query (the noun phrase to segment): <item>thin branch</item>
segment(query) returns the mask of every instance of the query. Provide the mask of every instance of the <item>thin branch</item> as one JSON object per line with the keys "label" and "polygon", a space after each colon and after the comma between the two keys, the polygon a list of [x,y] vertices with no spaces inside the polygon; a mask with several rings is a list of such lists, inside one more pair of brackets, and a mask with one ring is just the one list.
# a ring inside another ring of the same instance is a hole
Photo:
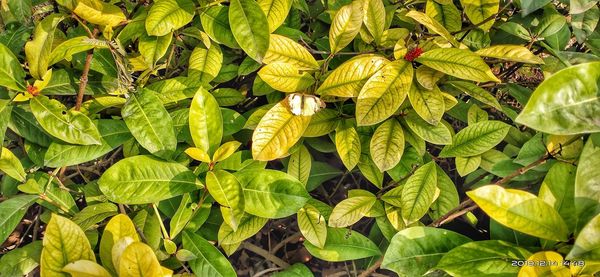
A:
{"label": "thin branch", "polygon": [[358,277],[366,277],[368,276],[375,271],[381,266],[383,260],[383,256],[382,258],[378,259],[373,265],[361,273]]}
{"label": "thin branch", "polygon": [[283,268],[286,268],[290,266],[289,264],[278,257],[261,248],[260,247],[248,242],[244,242],[242,245],[243,248],[261,256],[266,259]]}
{"label": "thin branch", "polygon": [[[83,70],[80,80],[79,89],[75,106],[75,110],[78,111],[81,109],[82,104],[85,91],[88,81],[88,76],[94,52],[94,49],[89,49],[91,50],[88,50]],[[91,38],[95,38],[98,33],[98,29],[96,27],[90,37]]]}

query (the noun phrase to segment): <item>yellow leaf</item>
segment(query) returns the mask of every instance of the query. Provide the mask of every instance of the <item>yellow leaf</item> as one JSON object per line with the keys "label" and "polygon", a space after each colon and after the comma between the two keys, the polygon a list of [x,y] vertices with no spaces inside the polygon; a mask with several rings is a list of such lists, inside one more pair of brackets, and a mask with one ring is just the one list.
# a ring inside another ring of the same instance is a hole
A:
{"label": "yellow leaf", "polygon": [[434,90],[427,90],[421,87],[417,83],[413,83],[409,92],[408,95],[410,102],[418,115],[430,124],[437,125],[440,121],[442,117],[445,110],[445,104],[443,96],[441,92],[437,86],[434,87]]}
{"label": "yellow leaf", "polygon": [[164,276],[163,269],[157,259],[152,249],[144,243],[138,242],[134,242],[126,248],[121,257],[119,268],[119,277],[133,277],[156,276]]}
{"label": "yellow leaf", "polygon": [[310,122],[311,117],[307,116],[297,116],[293,115],[287,106],[280,102],[274,106],[264,115],[254,131],[252,139],[252,152],[254,159],[262,161],[267,161],[279,158],[287,155],[289,150],[300,138]]}
{"label": "yellow leaf", "polygon": [[360,159],[361,155],[361,147],[360,138],[356,130],[352,124],[348,124],[346,121],[345,124],[341,124],[336,130],[335,143],[337,151],[342,161],[346,168],[350,171],[357,165]]}
{"label": "yellow leaf", "polygon": [[241,145],[241,143],[237,141],[231,141],[226,143],[225,143],[218,148],[215,152],[213,156],[213,160],[214,162],[218,162],[224,160],[233,154]]}
{"label": "yellow leaf", "polygon": [[530,50],[523,46],[519,45],[495,45],[485,48],[481,49],[475,52],[477,54],[484,57],[488,57],[517,62],[537,64],[544,64],[543,60],[539,57],[533,54]]}
{"label": "yellow leaf", "polygon": [[305,90],[311,86],[315,81],[313,77],[307,72],[303,71],[291,64],[283,63],[271,63],[273,64],[268,64],[259,70],[258,74],[263,81],[276,90],[284,92],[293,92]]}
{"label": "yellow leaf", "polygon": [[280,62],[286,63],[294,65],[300,69],[318,69],[319,67],[317,62],[308,50],[294,40],[281,35],[271,34],[270,37],[269,47],[263,59],[264,64],[268,64]]}
{"label": "yellow leaf", "polygon": [[379,126],[375,131],[370,142],[370,153],[373,161],[382,173],[383,172],[395,167],[400,162],[404,149],[405,143],[403,130],[399,122],[394,118],[390,118]]}
{"label": "yellow leaf", "polygon": [[542,251],[534,254],[529,257],[518,273],[518,277],[531,277],[544,276],[565,277],[569,277],[571,276],[569,268],[563,265],[563,257],[558,253],[551,251]]}
{"label": "yellow leaf", "polygon": [[99,253],[102,263],[109,271],[116,272],[116,269],[113,264],[112,259],[112,250],[114,245],[121,239],[125,237],[131,237],[135,242],[140,241],[134,225],[127,215],[123,214],[120,214],[113,217],[107,224],[103,232],[99,247]]}
{"label": "yellow leaf", "polygon": [[77,260],[79,261],[72,262],[66,265],[62,270],[68,273],[73,277],[111,277],[111,274],[104,268],[100,265],[92,261],[88,260]]}
{"label": "yellow leaf", "polygon": [[[499,6],[500,0],[460,0],[461,4],[463,7],[465,13],[471,22],[476,25],[481,23],[491,17],[495,15],[499,10]],[[488,31],[494,23],[496,21],[493,19],[477,27],[485,31]]]}
{"label": "yellow leaf", "polygon": [[118,25],[122,22],[127,20],[126,16],[123,13],[120,8],[114,5],[97,0],[78,0],[73,12],[83,19],[93,24],[113,27]]}
{"label": "yellow leaf", "polygon": [[345,97],[355,97],[357,96],[368,79],[390,61],[379,55],[372,54],[358,55],[334,69],[317,90],[317,94],[330,96]]}
{"label": "yellow leaf", "polygon": [[433,90],[438,81],[445,75],[441,72],[430,68],[426,66],[421,66],[417,68],[416,73],[416,78],[419,84],[424,88],[429,90]]}
{"label": "yellow leaf", "polygon": [[340,8],[336,13],[330,27],[329,34],[329,40],[331,52],[333,54],[337,53],[351,42],[359,32],[362,25],[364,14],[362,3],[362,1],[353,1],[353,2]]}
{"label": "yellow leaf", "polygon": [[305,206],[298,211],[297,215],[298,225],[301,232],[308,242],[322,248],[325,244],[327,236],[327,225],[324,217],[320,214],[319,210],[310,204],[306,204]]}
{"label": "yellow leaf", "polygon": [[455,47],[459,47],[460,43],[454,38],[446,28],[434,19],[428,16],[427,14],[413,10],[407,13],[406,15],[421,24],[428,28],[430,32],[433,32],[441,36],[449,42]]}
{"label": "yellow leaf", "polygon": [[185,152],[186,154],[195,160],[200,161],[207,163],[210,163],[211,161],[210,156],[203,150],[199,148],[194,147],[190,147],[185,150]]}
{"label": "yellow leaf", "polygon": [[293,0],[257,0],[260,7],[266,16],[268,22],[269,28],[269,32],[275,31],[278,27],[282,25],[285,20],[286,19],[292,5]]}
{"label": "yellow leaf", "polygon": [[364,0],[364,24],[369,32],[373,37],[377,43],[380,43],[385,29],[386,21],[386,12],[384,4],[382,0]]}
{"label": "yellow leaf", "polygon": [[486,81],[501,82],[492,72],[488,65],[476,54],[468,50],[463,49],[449,48],[445,49],[440,48],[427,51],[415,60],[431,68],[455,77],[480,82],[488,82]]}
{"label": "yellow leaf", "polygon": [[95,261],[95,256],[88,241],[83,230],[77,224],[66,218],[52,214],[51,219],[46,228],[43,241],[43,247],[40,262],[40,273],[42,277],[68,277],[68,275],[62,272],[63,267],[69,263],[81,260],[86,260]]}

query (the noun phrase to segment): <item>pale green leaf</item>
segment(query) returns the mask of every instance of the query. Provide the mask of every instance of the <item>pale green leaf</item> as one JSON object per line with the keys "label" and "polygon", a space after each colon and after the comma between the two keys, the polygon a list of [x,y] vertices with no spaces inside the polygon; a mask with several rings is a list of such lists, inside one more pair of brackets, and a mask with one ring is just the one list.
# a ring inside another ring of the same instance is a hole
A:
{"label": "pale green leaf", "polygon": [[190,232],[183,232],[183,246],[194,254],[198,258],[188,261],[193,272],[198,276],[211,276],[224,277],[237,276],[235,270],[229,262],[218,249],[201,236]]}
{"label": "pale green leaf", "polygon": [[437,187],[437,181],[436,164],[432,161],[418,168],[407,180],[403,187],[401,199],[402,217],[406,224],[407,225],[416,222],[424,216],[435,199]]}
{"label": "pale green leaf", "polygon": [[26,180],[26,174],[22,164],[18,157],[13,154],[8,148],[2,147],[0,155],[0,171],[18,181],[23,182]]}
{"label": "pale green leaf", "polygon": [[440,48],[427,51],[415,60],[431,68],[452,76],[464,79],[480,82],[488,82],[486,81],[501,82],[492,72],[488,65],[476,54],[468,50],[452,48],[442,49],[444,48]]}
{"label": "pale green leaf", "polygon": [[331,52],[336,53],[338,52],[349,44],[359,32],[362,25],[364,15],[363,2],[361,1],[354,1],[342,7],[336,12],[331,24],[329,31],[329,41]]}
{"label": "pale green leaf", "polygon": [[537,64],[544,64],[543,60],[539,57],[535,55],[527,48],[523,46],[517,45],[494,45],[489,47],[481,49],[475,52],[477,54],[481,56],[517,62]]}
{"label": "pale green leaf", "polygon": [[380,42],[382,38],[384,31],[386,28],[386,10],[384,4],[382,0],[365,0],[364,3],[364,17],[363,21],[365,26],[376,42]]}
{"label": "pale green leaf", "polygon": [[36,195],[20,195],[7,199],[0,203],[0,240],[5,241],[9,236],[15,229],[21,221],[23,217],[26,213],[28,209],[39,197]]}
{"label": "pale green leaf", "polygon": [[198,79],[203,83],[207,83],[213,80],[220,72],[223,61],[223,54],[219,45],[214,43],[210,48],[197,47],[193,50],[189,60],[188,77]]}
{"label": "pale green leaf", "polygon": [[490,120],[478,122],[463,129],[456,134],[453,144],[445,146],[439,154],[439,157],[457,157],[455,156],[466,157],[475,156],[483,153],[491,149],[503,140],[510,128],[510,125],[499,121]]}
{"label": "pale green leaf", "polygon": [[51,14],[38,23],[34,31],[33,40],[29,41],[25,44],[25,49],[26,59],[29,66],[29,72],[35,79],[40,80],[45,75],[49,64],[54,40],[55,30],[58,25],[64,18],[64,16],[59,14]]}
{"label": "pale green leaf", "polygon": [[332,227],[339,228],[346,227],[352,225],[357,222],[369,212],[375,203],[377,199],[373,194],[369,196],[362,196],[350,197],[342,201],[335,206],[329,218],[329,226]]}
{"label": "pale green leaf", "polygon": [[310,204],[306,204],[304,207],[299,210],[297,214],[298,226],[302,234],[311,244],[315,245],[320,248],[324,247],[326,241],[327,235],[327,225],[325,221],[325,217],[322,216],[319,210]]}
{"label": "pale green leaf", "polygon": [[195,94],[190,108],[189,119],[189,126],[192,139],[196,147],[210,155],[214,153],[219,146],[221,142],[223,134],[223,116],[219,108],[217,100],[205,89],[201,87]]}
{"label": "pale green leaf", "polygon": [[597,187],[598,181],[600,177],[600,171],[596,169],[600,162],[600,136],[597,134],[593,134],[588,139],[582,151],[580,156],[576,174],[574,195],[575,199],[575,207],[577,223],[576,226],[576,233],[590,220],[596,215],[600,213],[600,191]]}
{"label": "pale green leaf", "polygon": [[427,90],[421,87],[415,81],[408,92],[408,97],[412,106],[416,113],[428,123],[432,125],[438,125],[444,113],[445,109],[445,105],[444,98],[440,90],[435,85],[433,90]]}
{"label": "pale green leaf", "polygon": [[306,240],[304,244],[309,253],[318,258],[327,261],[335,262],[353,260],[375,256],[381,255],[381,252],[377,246],[370,239],[355,231],[346,229],[332,228],[328,228],[326,242],[323,249],[313,245]]}
{"label": "pale green leaf", "polygon": [[461,4],[463,7],[465,13],[471,22],[476,25],[481,24],[477,27],[485,31],[488,31],[494,23],[494,19],[488,21],[484,23],[481,22],[495,15],[499,10],[500,0],[460,0]]}
{"label": "pale green leaf", "polygon": [[403,117],[407,126],[419,137],[428,142],[436,144],[447,145],[452,144],[453,139],[452,137],[452,133],[445,124],[441,123],[441,122],[436,125],[431,125],[421,118],[417,113],[413,111],[409,111],[405,117]]}
{"label": "pale green leaf", "polygon": [[90,23],[103,26],[114,27],[118,25],[122,22],[127,20],[126,16],[123,13],[120,8],[112,4],[106,3],[100,0],[77,0],[73,12],[81,18]]}
{"label": "pale green leaf", "polygon": [[195,8],[193,1],[189,0],[161,0],[155,2],[150,8],[145,23],[145,27],[148,35],[155,36],[164,36],[186,25],[193,19]]}
{"label": "pale green leaf", "polygon": [[341,97],[357,97],[363,86],[371,76],[381,69],[385,65],[390,62],[387,59],[379,55],[371,54],[363,54],[355,57],[345,62],[330,73],[317,90],[316,94]]}
{"label": "pale green leaf", "polygon": [[112,258],[112,250],[114,245],[120,240],[127,237],[134,241],[139,241],[139,239],[135,226],[129,217],[124,214],[120,214],[111,218],[105,227],[102,235],[99,247],[99,253],[100,259],[105,268],[112,272],[116,272],[115,266],[113,265]]}
{"label": "pale green leaf", "polygon": [[264,66],[258,71],[258,74],[263,81],[276,90],[284,92],[293,92],[305,90],[314,84],[315,80],[309,73],[301,70],[292,64],[278,62],[276,63],[271,63]]}
{"label": "pale green leaf", "polygon": [[469,174],[478,169],[481,163],[481,155],[475,155],[477,156],[463,157],[456,157],[455,164],[456,162],[456,168],[460,176],[465,176]]}
{"label": "pale green leaf", "polygon": [[309,180],[312,164],[312,157],[305,145],[301,145],[298,150],[291,154],[287,167],[287,173],[297,179],[304,184],[307,184],[308,178]]}
{"label": "pale green leaf", "polygon": [[26,91],[25,78],[25,72],[18,59],[11,51],[8,47],[1,43],[0,44],[0,85],[7,88],[18,91]]}
{"label": "pale green leaf", "polygon": [[234,37],[239,45],[249,57],[260,63],[263,59],[269,47],[269,24],[266,16],[257,2],[253,0],[231,0],[229,7],[229,24]]}
{"label": "pale green leaf", "polygon": [[336,129],[335,142],[336,149],[345,167],[350,171],[358,164],[361,154],[361,145],[360,138],[356,130],[353,125],[346,122],[346,124],[342,124]]}
{"label": "pale green leaf", "polygon": [[[268,64],[280,62],[291,64],[301,69],[318,69],[319,66],[315,59],[306,48],[290,38],[281,35],[271,34],[269,41],[269,46],[262,63]],[[272,0],[275,1],[287,1],[285,0]]]}
{"label": "pale green leaf", "polygon": [[380,125],[375,131],[370,142],[370,154],[374,163],[375,163],[381,172],[386,171],[396,166],[401,160],[404,149],[405,140],[404,139],[404,133],[400,124],[396,119],[391,118]]}
{"label": "pale green leaf", "polygon": [[433,32],[441,36],[446,40],[452,44],[453,46],[458,47],[460,44],[450,33],[441,23],[430,17],[426,14],[415,10],[411,10],[405,15],[411,18],[428,28],[430,32]]}

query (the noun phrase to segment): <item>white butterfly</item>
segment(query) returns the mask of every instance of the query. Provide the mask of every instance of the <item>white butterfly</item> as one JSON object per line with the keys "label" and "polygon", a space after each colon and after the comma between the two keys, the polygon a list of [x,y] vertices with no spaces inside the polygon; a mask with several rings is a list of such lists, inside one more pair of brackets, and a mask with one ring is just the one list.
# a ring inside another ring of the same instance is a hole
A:
{"label": "white butterfly", "polygon": [[292,114],[296,115],[309,116],[313,115],[326,106],[325,102],[316,96],[314,95],[309,95],[297,93],[292,93],[286,97],[288,105],[291,110]]}

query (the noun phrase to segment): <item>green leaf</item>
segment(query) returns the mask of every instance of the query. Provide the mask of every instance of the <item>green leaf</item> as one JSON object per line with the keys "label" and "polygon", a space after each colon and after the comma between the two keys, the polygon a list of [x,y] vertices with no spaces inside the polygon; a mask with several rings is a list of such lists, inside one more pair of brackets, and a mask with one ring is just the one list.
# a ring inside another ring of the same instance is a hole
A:
{"label": "green leaf", "polygon": [[126,16],[123,13],[120,8],[114,5],[98,0],[77,0],[73,12],[84,20],[90,23],[103,26],[114,27],[118,25],[122,22],[127,20]]}
{"label": "green leaf", "polygon": [[391,270],[397,273],[401,276],[421,276],[434,267],[442,257],[449,251],[472,240],[460,234],[447,230],[429,227],[410,227],[399,232],[393,237],[383,259],[382,268]]}
{"label": "green leaf", "polygon": [[12,52],[9,48],[4,45],[5,44],[0,43],[0,86],[6,87],[6,88],[18,91],[26,91],[25,78],[25,72],[22,67],[18,59]]}
{"label": "green leaf", "polygon": [[136,94],[132,94],[122,109],[121,113],[124,120],[132,134],[140,144],[144,148],[154,155],[165,158],[170,158],[176,147],[177,141],[173,127],[172,119],[154,92],[149,90],[142,90]]}
{"label": "green leaf", "polygon": [[80,227],[69,219],[53,214],[45,230],[43,241],[43,248],[41,256],[40,269],[41,275],[46,276],[62,276],[66,277],[70,274],[64,274],[62,270],[65,265],[80,260],[86,260],[95,261],[95,256],[89,242]]}
{"label": "green leaf", "polygon": [[381,255],[381,252],[377,246],[369,239],[358,232],[346,229],[332,228],[328,228],[327,235],[327,239],[324,247],[320,248],[311,244],[310,242],[305,241],[304,245],[310,254],[320,259],[333,262],[355,260],[375,256]]}
{"label": "green leaf", "polygon": [[288,107],[283,102],[279,102],[269,110],[262,118],[255,129],[252,138],[252,155],[255,160],[266,161],[277,159],[288,154],[289,149],[298,141],[309,124],[311,117],[292,114]]}
{"label": "green leaf", "polygon": [[240,91],[236,89],[230,88],[218,88],[212,92],[212,94],[215,98],[220,106],[224,107],[227,106],[235,106],[246,100],[246,96]]}
{"label": "green leaf", "polygon": [[67,110],[63,104],[56,100],[50,99],[45,96],[41,95],[31,99],[30,104],[32,112],[35,117],[44,130],[53,136],[63,141],[74,144],[87,145],[101,145],[101,138],[98,129],[88,117],[82,113],[74,110]]}
{"label": "green leaf", "polygon": [[394,168],[401,160],[404,149],[405,140],[404,139],[404,133],[400,124],[395,118],[391,118],[380,125],[375,131],[370,142],[370,154],[374,162],[381,172]]}
{"label": "green leaf", "polygon": [[532,194],[524,191],[511,189],[505,189],[497,185],[487,185],[466,193],[482,210],[492,218],[503,225],[526,234],[539,237],[545,239],[557,241],[567,241],[569,232],[566,224],[557,211],[551,206],[539,198]]}
{"label": "green leaf", "polygon": [[459,205],[459,196],[457,191],[456,186],[450,177],[438,166],[436,166],[437,178],[437,187],[440,191],[439,195],[435,201],[430,208],[431,209],[430,216],[433,220],[438,219]]}
{"label": "green leaf", "polygon": [[371,158],[367,149],[361,153],[358,165],[361,174],[371,183],[376,187],[381,188],[384,180],[383,172],[380,171]]}
{"label": "green leaf", "polygon": [[189,114],[189,126],[191,135],[195,146],[201,149],[210,155],[214,153],[219,146],[221,142],[223,134],[223,116],[219,108],[217,100],[205,88],[199,88],[192,101]]}
{"label": "green leaf", "polygon": [[326,242],[327,234],[327,225],[324,218],[321,214],[318,209],[313,206],[309,204],[307,204],[298,211],[297,216],[298,226],[302,234],[308,242],[320,248],[323,248]]}
{"label": "green leaf", "polygon": [[453,81],[446,83],[463,92],[479,101],[487,105],[494,107],[495,109],[502,110],[502,108],[498,102],[498,100],[486,90],[480,87],[475,84],[469,82],[459,81]]}
{"label": "green leaf", "polygon": [[254,169],[240,171],[234,174],[242,185],[244,194],[245,204],[245,210],[247,213],[266,218],[281,218],[289,216],[296,213],[306,202],[310,197],[303,184],[293,177],[283,172],[274,170]]}
{"label": "green leaf", "polygon": [[540,21],[533,31],[539,38],[545,38],[553,35],[559,32],[563,28],[566,23],[566,18],[561,14],[556,12],[552,13],[543,15]]}
{"label": "green leaf", "polygon": [[138,234],[134,225],[130,218],[124,214],[119,214],[113,217],[112,217],[105,227],[102,235],[99,247],[99,254],[103,265],[111,272],[116,272],[115,266],[112,261],[112,250],[114,245],[123,238],[129,237],[134,242],[139,240]]}
{"label": "green leaf", "polygon": [[586,38],[592,34],[598,25],[600,17],[600,9],[595,5],[591,7],[591,8],[584,12],[575,14],[572,15],[571,24],[573,32],[579,43],[583,43],[586,39]]}
{"label": "green leaf", "polygon": [[141,242],[133,242],[124,250],[120,258],[118,271],[120,276],[134,277],[153,276],[160,276],[164,274],[163,269],[153,251],[149,246]]}
{"label": "green leaf", "polygon": [[124,204],[141,204],[152,203],[171,198],[178,195],[198,189],[201,185],[194,174],[186,167],[178,163],[159,160],[151,156],[133,156],[119,161],[104,172],[98,182],[100,189],[107,197],[111,201]]}
{"label": "green leaf", "polygon": [[14,132],[26,140],[32,142],[41,146],[48,147],[53,140],[44,130],[34,116],[30,111],[18,106],[13,107],[8,127]]}
{"label": "green leaf", "polygon": [[312,277],[314,276],[310,269],[304,264],[300,263],[296,263],[285,269],[285,270],[274,273],[271,277]]}
{"label": "green leaf", "polygon": [[523,46],[517,45],[496,45],[478,50],[475,53],[481,56],[486,57],[500,59],[510,61],[526,63],[539,64],[544,64],[543,60],[539,57],[535,55],[527,48]]}
{"label": "green leaf", "polygon": [[18,1],[10,0],[12,1],[8,1],[8,9],[11,14],[18,20],[22,23],[27,23],[27,20],[31,17],[32,13],[32,6],[33,4],[31,0],[22,0]]}
{"label": "green leaf", "polygon": [[287,173],[292,176],[299,180],[301,183],[306,184],[310,176],[311,169],[312,165],[312,158],[310,153],[305,145],[300,145],[299,149],[292,154],[288,162],[287,169]]}
{"label": "green leaf", "polygon": [[416,113],[428,123],[432,125],[437,125],[440,121],[444,113],[445,109],[445,105],[444,98],[441,92],[435,85],[433,90],[427,90],[420,87],[417,83],[413,83],[408,92],[408,97],[412,106]]}
{"label": "green leaf", "polygon": [[193,18],[195,10],[194,3],[190,0],[162,0],[160,1],[156,1],[150,8],[145,23],[145,27],[148,35],[155,36],[164,36],[188,24]]}
{"label": "green leaf", "polygon": [[600,136],[597,134],[593,134],[588,139],[581,153],[577,169],[575,183],[575,193],[574,191],[576,217],[577,221],[576,228],[576,233],[591,219],[600,212],[600,192],[596,188],[597,183],[600,173],[596,168],[600,163]]}
{"label": "green leaf", "polygon": [[455,135],[453,144],[445,146],[439,154],[439,157],[451,157],[455,156],[466,157],[475,156],[483,153],[491,149],[503,140],[510,128],[510,125],[499,121],[490,120],[478,122],[463,129]]}
{"label": "green leaf", "polygon": [[450,32],[459,32],[462,27],[462,22],[461,13],[456,6],[455,7],[451,0],[446,3],[442,3],[442,1],[437,2],[433,0],[428,0],[426,4],[426,14],[431,18],[435,20],[441,24]]}
{"label": "green leaf", "polygon": [[229,8],[229,23],[234,37],[239,45],[249,57],[260,63],[263,59],[269,47],[269,24],[267,18],[258,3],[252,0],[231,0]]}
{"label": "green leaf", "polygon": [[305,90],[314,84],[315,80],[308,72],[303,71],[291,64],[278,62],[265,65],[258,72],[258,74],[263,81],[276,90],[284,92],[293,92]]}
{"label": "green leaf", "polygon": [[356,130],[353,125],[346,122],[346,124],[342,124],[336,129],[335,142],[336,149],[345,167],[350,171],[358,164],[361,154],[361,145],[360,138]]}
{"label": "green leaf", "polygon": [[277,29],[278,27],[282,25],[287,17],[293,2],[292,0],[257,0],[260,7],[266,16],[269,28],[269,33],[271,33]]}
{"label": "green leaf", "polygon": [[[0,141],[4,141],[5,136],[7,128],[9,124],[12,112],[13,106],[9,100],[0,99]],[[1,66],[0,64],[0,68],[2,68]]]}
{"label": "green leaf", "polygon": [[365,196],[361,196],[351,197],[345,199],[336,205],[333,210],[329,218],[329,227],[340,228],[350,226],[354,224],[359,221],[362,217],[366,216],[378,199],[373,195]]}
{"label": "green leaf", "polygon": [[0,215],[3,215],[0,218],[0,240],[5,241],[21,221],[28,209],[39,197],[36,195],[20,195],[8,199],[0,203]]}
{"label": "green leaf", "polygon": [[195,79],[199,79],[203,83],[208,83],[214,79],[219,73],[221,69],[223,62],[223,54],[219,45],[217,44],[213,44],[207,49],[202,47],[198,47],[194,48],[189,60],[188,77]]}
{"label": "green leaf", "polygon": [[229,244],[229,245],[239,243],[250,237],[254,236],[258,232],[264,227],[268,220],[268,219],[247,214],[246,213],[241,220],[237,230],[234,231],[228,224],[224,223],[221,225],[218,231],[218,241],[221,246]]}
{"label": "green leaf", "polygon": [[72,218],[73,222],[80,226],[82,230],[86,231],[95,224],[100,222],[107,218],[118,214],[117,206],[111,203],[100,203],[98,204],[90,205],[84,208]]}
{"label": "green leaf", "polygon": [[502,241],[489,240],[487,241],[478,241],[466,243],[451,250],[446,254],[442,258],[435,267],[442,270],[453,276],[514,276],[518,273],[519,267],[512,266],[512,261],[525,260],[532,254],[524,249]]}
{"label": "green leaf", "polygon": [[23,276],[28,274],[39,266],[40,257],[42,248],[42,241],[34,241],[23,246],[15,249],[4,254],[0,259],[0,271],[7,276]]}
{"label": "green leaf", "polygon": [[359,32],[363,22],[364,13],[362,5],[363,1],[353,1],[353,2],[340,8],[334,15],[329,32],[329,42],[332,55],[338,52],[349,44]]}
{"label": "green leaf", "polygon": [[189,193],[187,193],[182,196],[181,200],[177,209],[173,215],[170,220],[169,237],[174,238],[181,232],[190,221],[194,215],[195,210],[201,208],[193,204],[193,200]]}
{"label": "green leaf", "polygon": [[437,194],[437,180],[436,165],[433,161],[419,167],[407,180],[402,190],[401,204],[402,212],[402,217],[406,224],[407,225],[416,222],[424,216],[435,199]]}
{"label": "green leaf", "polygon": [[428,142],[436,144],[447,145],[452,144],[452,133],[445,124],[441,123],[441,122],[436,125],[431,125],[421,118],[417,113],[413,111],[409,111],[406,116],[403,117],[407,126],[419,137]]}
{"label": "green leaf", "polygon": [[60,14],[51,14],[37,24],[34,32],[33,39],[25,44],[25,49],[26,59],[29,65],[29,72],[35,79],[40,80],[46,73],[50,59],[50,57],[54,40],[55,30],[58,25],[64,18],[64,16]]}
{"label": "green leaf", "polygon": [[416,61],[429,67],[455,77],[480,82],[488,82],[486,81],[501,82],[498,78],[494,76],[491,70],[485,62],[476,54],[468,50],[452,48],[440,48],[427,51],[417,58]]}
{"label": "green leaf", "polygon": [[551,2],[551,0],[522,0],[520,1],[521,7],[521,13],[522,17],[524,17],[541,8]]}
{"label": "green leaf", "polygon": [[458,47],[460,44],[448,30],[436,20],[430,17],[426,14],[421,12],[412,10],[407,13],[406,16],[411,18],[428,28],[430,32],[433,32],[438,34],[451,43],[454,47]]}
{"label": "green leaf", "polygon": [[222,277],[233,276],[237,276],[235,271],[229,262],[218,249],[202,237],[196,234],[188,232],[183,232],[183,247],[191,251],[198,258],[189,262],[192,271],[199,276],[218,276]]}
{"label": "green leaf", "polygon": [[317,90],[316,93],[325,96],[323,95],[342,97],[354,97],[358,96],[363,86],[371,76],[372,76],[384,66],[390,62],[387,59],[379,55],[371,54],[363,54],[352,58],[339,66],[330,73]]}
{"label": "green leaf", "polygon": [[413,69],[411,63],[404,60],[397,60],[384,66],[367,80],[358,95],[356,111],[357,125],[372,125],[383,121],[395,113],[406,97],[409,92],[413,76]]}
{"label": "green leaf", "polygon": [[131,138],[131,133],[123,121],[115,120],[103,120],[98,121],[98,129],[101,136],[101,145],[74,145],[55,141],[51,143],[44,155],[44,165],[49,167],[56,168],[81,164],[98,158],[113,150],[124,143]]}
{"label": "green leaf", "polygon": [[[49,66],[53,65],[63,60],[72,61],[73,55],[82,52],[98,47],[99,48],[107,48],[107,45],[103,45],[100,41],[89,38],[85,36],[81,36],[72,38],[63,42],[57,46],[52,50],[48,65]],[[46,89],[44,92],[47,93]]]}
{"label": "green leaf", "polygon": [[62,271],[70,274],[70,276],[75,276],[98,277],[111,277],[111,274],[103,267],[93,261],[87,260],[77,260],[79,261],[72,262],[68,264],[63,267]]}
{"label": "green leaf", "polygon": [[481,155],[475,155],[477,156],[463,157],[456,157],[455,164],[456,164],[456,168],[460,176],[465,176],[469,174],[478,169],[481,163]]}
{"label": "green leaf", "polygon": [[573,231],[578,218],[573,218],[575,211],[575,203],[574,199],[576,167],[570,164],[563,162],[556,162],[550,169],[546,175],[540,187],[538,195],[540,199],[544,200],[545,202],[554,207],[565,221],[570,231]]}
{"label": "green leaf", "polygon": [[592,260],[596,260],[600,259],[600,237],[598,236],[598,232],[600,229],[600,214],[598,214],[590,220],[580,231],[576,238],[574,245],[570,252],[568,254],[566,258],[570,260],[575,259]]}
{"label": "green leaf", "polygon": [[26,178],[26,174],[24,170],[23,166],[20,161],[8,148],[2,147],[0,155],[0,171],[13,178],[21,182],[24,182]]}
{"label": "green leaf", "polygon": [[229,24],[229,6],[213,6],[202,10],[200,13],[200,18],[203,29],[211,39],[230,48],[239,49],[240,47],[236,41],[232,32],[231,28]]}
{"label": "green leaf", "polygon": [[163,36],[151,36],[144,33],[140,36],[139,40],[138,49],[144,60],[149,68],[154,68],[157,63],[167,52],[170,46],[173,36],[171,32]]}
{"label": "green leaf", "polygon": [[314,114],[311,118],[310,124],[308,126],[302,136],[305,137],[319,137],[330,133],[334,131],[338,124],[339,113],[335,110],[331,109],[322,109]]}
{"label": "green leaf", "polygon": [[482,24],[477,27],[485,31],[488,31],[494,23],[494,19],[488,21],[485,23],[481,23],[484,21],[498,13],[499,9],[500,0],[460,0],[461,4],[463,7],[465,13],[469,19],[474,25]]}
{"label": "green leaf", "polygon": [[207,173],[206,180],[206,186],[212,196],[223,208],[228,209],[233,219],[229,221],[232,229],[237,230],[237,225],[244,211],[245,204],[244,197],[244,192],[240,183],[234,175],[224,170],[215,170]]}
{"label": "green leaf", "polygon": [[600,62],[592,62],[573,66],[558,72],[543,81],[535,90],[524,108],[515,121],[529,127],[546,133],[563,135],[600,132],[600,124],[597,119],[597,115],[600,111],[599,87],[597,80],[600,76]]}

